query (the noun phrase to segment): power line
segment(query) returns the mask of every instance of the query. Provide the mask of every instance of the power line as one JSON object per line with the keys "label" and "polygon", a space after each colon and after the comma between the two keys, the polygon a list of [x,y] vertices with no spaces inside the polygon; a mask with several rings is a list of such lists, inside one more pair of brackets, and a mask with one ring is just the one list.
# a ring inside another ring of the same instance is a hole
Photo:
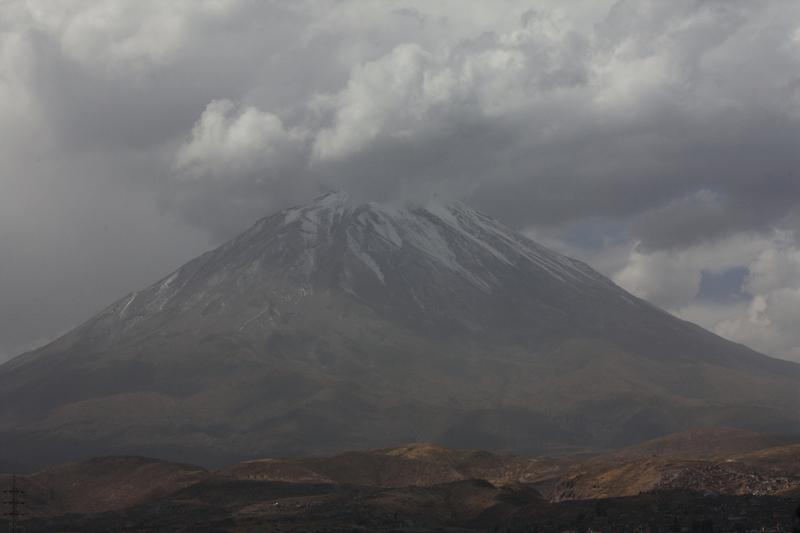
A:
{"label": "power line", "polygon": [[24,505],[24,501],[20,498],[25,494],[25,492],[17,488],[16,475],[12,475],[12,485],[10,490],[3,491],[4,494],[7,494],[9,499],[3,502],[5,504],[9,507],[10,511],[3,514],[9,517],[9,529],[10,533],[17,533],[18,529],[17,528],[19,519],[24,515],[21,510]]}

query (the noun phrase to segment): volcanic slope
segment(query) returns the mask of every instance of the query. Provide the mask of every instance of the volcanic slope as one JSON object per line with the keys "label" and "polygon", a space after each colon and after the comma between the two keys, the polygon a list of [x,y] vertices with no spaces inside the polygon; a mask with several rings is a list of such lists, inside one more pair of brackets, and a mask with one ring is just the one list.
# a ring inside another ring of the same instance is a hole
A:
{"label": "volcanic slope", "polygon": [[800,365],[774,359],[727,341],[636,298],[583,263],[549,250],[462,204],[401,207],[351,201],[345,194],[333,193],[262,219],[235,239],[195,259],[147,289],[129,294],[62,338],[0,366],[0,456],[13,463],[34,465],[100,454],[144,454],[210,464],[266,455],[293,455],[428,441],[448,446],[526,451],[592,448],[633,443],[674,431],[721,425],[770,432],[792,432],[800,430]]}

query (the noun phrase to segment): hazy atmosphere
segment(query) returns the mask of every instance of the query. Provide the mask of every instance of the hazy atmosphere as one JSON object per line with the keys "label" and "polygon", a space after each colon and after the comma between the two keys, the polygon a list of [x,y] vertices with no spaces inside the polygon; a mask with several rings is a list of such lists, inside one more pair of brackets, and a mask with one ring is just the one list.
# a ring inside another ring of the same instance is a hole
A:
{"label": "hazy atmosphere", "polygon": [[800,3],[791,0],[561,1],[343,1],[336,2],[216,0],[0,1],[0,360],[55,338],[127,293],[153,282],[184,262],[240,232],[262,216],[334,189],[377,202],[425,201],[432,196],[461,200],[566,254],[583,259],[633,293],[718,334],[773,356],[800,361],[800,175]]}

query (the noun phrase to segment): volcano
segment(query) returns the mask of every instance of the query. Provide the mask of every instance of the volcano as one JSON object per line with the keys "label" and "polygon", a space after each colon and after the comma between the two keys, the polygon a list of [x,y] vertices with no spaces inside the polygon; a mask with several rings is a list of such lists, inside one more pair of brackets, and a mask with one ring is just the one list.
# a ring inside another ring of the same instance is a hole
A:
{"label": "volcano", "polygon": [[394,446],[409,442],[428,441],[452,447],[534,452],[627,445],[672,432],[702,427],[726,426],[766,432],[800,432],[800,365],[767,357],[679,319],[630,294],[583,263],[546,248],[461,203],[405,206],[355,202],[345,194],[334,193],[266,217],[236,238],[200,256],[149,287],[127,295],[60,339],[0,365],[0,456],[10,465],[38,465],[93,455],[132,453],[211,464],[257,457]]}

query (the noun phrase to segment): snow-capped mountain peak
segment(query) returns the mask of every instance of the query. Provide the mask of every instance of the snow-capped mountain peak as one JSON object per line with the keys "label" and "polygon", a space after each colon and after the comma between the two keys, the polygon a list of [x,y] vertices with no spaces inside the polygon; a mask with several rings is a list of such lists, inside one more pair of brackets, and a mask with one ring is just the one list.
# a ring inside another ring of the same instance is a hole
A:
{"label": "snow-capped mountain peak", "polygon": [[74,445],[73,427],[116,450],[141,449],[226,456],[283,453],[286,449],[330,450],[418,440],[442,440],[458,447],[550,445],[609,445],[695,425],[796,428],[800,366],[767,358],[682,321],[629,294],[587,266],[544,247],[459,202],[401,206],[359,202],[338,192],[266,217],[238,237],[198,257],[151,286],[124,297],[81,326],[47,346],[0,365],[0,432],[18,431],[19,452],[48,440],[57,454]]}
{"label": "snow-capped mountain peak", "polygon": [[320,263],[317,256],[321,253],[330,254],[330,246],[343,246],[343,251],[360,260],[379,281],[386,283],[386,271],[396,264],[400,255],[415,255],[436,268],[443,268],[457,274],[482,290],[489,291],[500,281],[494,273],[497,267],[517,269],[539,269],[564,283],[608,283],[585,265],[537,244],[505,227],[497,221],[458,202],[449,203],[433,202],[401,206],[379,202],[358,203],[345,193],[330,193],[305,206],[291,208],[261,221],[258,239],[271,239],[270,233],[278,230],[299,238],[304,243],[303,257],[299,262],[307,275],[311,275]]}
{"label": "snow-capped mountain peak", "polygon": [[103,316],[116,336],[145,327],[152,323],[200,310],[207,315],[224,314],[235,320],[241,330],[264,331],[271,327],[271,315],[263,310],[285,313],[318,294],[337,293],[367,305],[381,313],[400,314],[411,324],[481,331],[492,329],[484,317],[489,309],[508,307],[511,300],[524,313],[534,307],[540,315],[553,313],[577,299],[600,294],[641,304],[583,263],[564,256],[538,244],[460,202],[399,205],[375,202],[359,203],[345,193],[329,193],[304,206],[291,207],[258,221],[253,227],[235,239],[185,265],[161,281],[112,305]]}

